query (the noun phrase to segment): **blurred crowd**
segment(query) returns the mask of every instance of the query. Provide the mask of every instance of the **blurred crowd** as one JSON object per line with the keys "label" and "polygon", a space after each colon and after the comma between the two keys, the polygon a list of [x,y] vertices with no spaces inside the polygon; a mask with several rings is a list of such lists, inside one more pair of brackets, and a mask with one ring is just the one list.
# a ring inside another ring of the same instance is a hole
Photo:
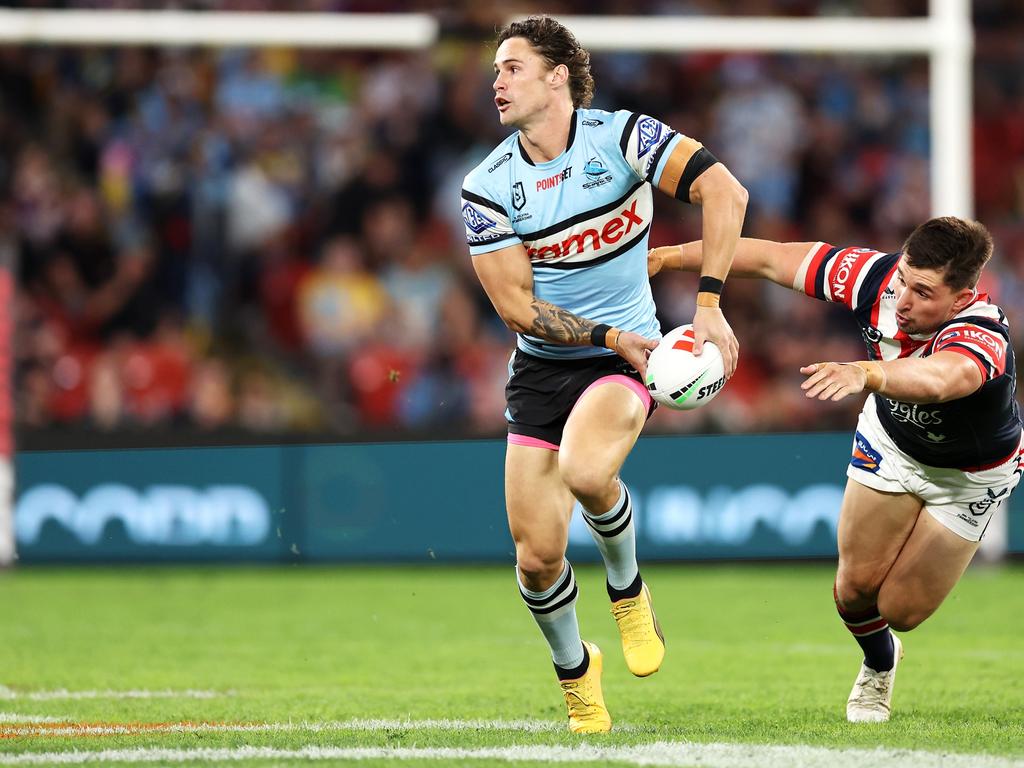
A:
{"label": "blurred crowd", "polygon": [[[259,435],[496,436],[504,432],[503,389],[513,337],[499,322],[473,274],[458,208],[462,177],[504,137],[491,101],[490,40],[510,9],[468,4],[442,11],[442,42],[423,52],[0,47],[0,259],[16,271],[14,395],[18,429],[244,431]],[[745,235],[783,240],[820,240],[892,251],[929,212],[928,62],[922,57],[622,54],[594,54],[595,108],[643,110],[706,143],[751,192]],[[798,366],[814,360],[863,358],[860,337],[847,314],[770,285],[730,280],[723,304],[742,345],[739,371],[712,407],[687,414],[658,411],[651,432],[848,429],[859,403],[808,404],[799,388]],[[1007,311],[1014,329],[1024,327],[1024,7],[1007,0],[975,2],[974,135],[976,214],[995,234],[998,250],[983,285]],[[920,2],[634,0],[629,3],[558,2],[549,12],[920,15]],[[695,279],[678,273],[657,276],[653,285],[664,330],[692,319]],[[700,210],[657,196],[652,246],[700,238]],[[380,3],[307,2],[301,10],[382,10]],[[280,11],[281,4],[237,1],[184,7]],[[390,10],[431,9],[427,3],[391,3]]]}

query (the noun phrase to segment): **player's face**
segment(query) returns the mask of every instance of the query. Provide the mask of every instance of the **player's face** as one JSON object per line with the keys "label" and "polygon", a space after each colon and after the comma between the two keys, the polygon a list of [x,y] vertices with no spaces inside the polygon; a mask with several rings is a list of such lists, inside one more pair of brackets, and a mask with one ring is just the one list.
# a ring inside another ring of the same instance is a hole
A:
{"label": "player's face", "polygon": [[908,334],[932,333],[969,303],[975,292],[969,288],[954,290],[943,281],[943,270],[910,267],[902,256],[897,267],[898,276],[896,291],[896,318],[899,329]]}
{"label": "player's face", "polygon": [[552,72],[545,61],[524,38],[514,37],[506,40],[499,46],[495,56],[494,67],[496,76],[493,86],[500,122],[503,126],[522,127],[546,108],[553,93],[549,82]]}

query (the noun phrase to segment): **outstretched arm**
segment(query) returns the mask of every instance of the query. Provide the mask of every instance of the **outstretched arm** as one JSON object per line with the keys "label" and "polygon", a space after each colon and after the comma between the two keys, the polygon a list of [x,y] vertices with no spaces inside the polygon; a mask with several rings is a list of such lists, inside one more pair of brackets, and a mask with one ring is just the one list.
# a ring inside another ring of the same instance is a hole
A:
{"label": "outstretched arm", "polygon": [[[739,238],[730,270],[730,276],[766,279],[789,288],[795,288],[795,280],[801,264],[810,250],[818,244],[810,242],[792,242],[786,243],[750,238]],[[694,241],[679,245],[665,246],[652,249],[648,255],[648,274],[652,276],[665,268],[693,272],[701,272],[703,241]]]}
{"label": "outstretched arm", "polygon": [[657,342],[634,333],[601,325],[534,296],[532,270],[526,250],[520,243],[510,247],[484,254],[473,256],[473,265],[484,289],[502,320],[511,330],[565,345],[585,346],[594,344],[612,349],[631,364],[641,375],[645,377],[648,352],[657,346]]}
{"label": "outstretched arm", "polygon": [[865,390],[877,393],[894,400],[911,403],[939,403],[966,397],[981,387],[984,382],[979,366],[965,355],[949,351],[940,351],[925,358],[908,358],[885,361],[863,361],[851,363],[828,362],[811,364],[799,370],[809,377],[801,385],[807,397],[836,401]]}

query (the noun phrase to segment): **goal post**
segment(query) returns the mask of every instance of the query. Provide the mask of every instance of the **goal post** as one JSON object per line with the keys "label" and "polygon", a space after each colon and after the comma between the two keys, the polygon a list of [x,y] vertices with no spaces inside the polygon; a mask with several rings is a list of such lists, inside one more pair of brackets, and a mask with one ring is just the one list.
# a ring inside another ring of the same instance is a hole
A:
{"label": "goal post", "polygon": [[974,206],[971,152],[971,104],[973,37],[969,0],[932,0],[930,16],[915,18],[827,18],[628,16],[603,17],[583,16],[559,16],[559,20],[569,27],[589,50],[672,53],[717,51],[735,52],[799,53],[809,55],[927,55],[930,65],[930,176],[931,214],[972,217]]}

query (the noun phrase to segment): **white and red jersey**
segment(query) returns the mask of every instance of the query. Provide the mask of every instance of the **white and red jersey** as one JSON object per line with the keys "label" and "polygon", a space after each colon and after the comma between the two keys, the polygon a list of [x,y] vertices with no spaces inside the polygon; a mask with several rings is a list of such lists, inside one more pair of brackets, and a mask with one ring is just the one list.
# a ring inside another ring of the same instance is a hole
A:
{"label": "white and red jersey", "polygon": [[943,403],[909,403],[878,396],[874,398],[879,420],[900,449],[921,463],[931,466],[975,470],[1000,464],[1019,448],[1021,437],[1021,419],[1015,395],[1015,363],[1005,314],[983,294],[978,294],[972,302],[932,334],[906,334],[898,328],[896,317],[897,267],[901,253],[885,253],[865,248],[838,248],[825,243],[815,243],[804,259],[796,276],[794,288],[815,298],[843,304],[854,313],[872,360],[925,357],[941,350],[962,354],[977,365],[983,377],[983,386],[966,397]]}

